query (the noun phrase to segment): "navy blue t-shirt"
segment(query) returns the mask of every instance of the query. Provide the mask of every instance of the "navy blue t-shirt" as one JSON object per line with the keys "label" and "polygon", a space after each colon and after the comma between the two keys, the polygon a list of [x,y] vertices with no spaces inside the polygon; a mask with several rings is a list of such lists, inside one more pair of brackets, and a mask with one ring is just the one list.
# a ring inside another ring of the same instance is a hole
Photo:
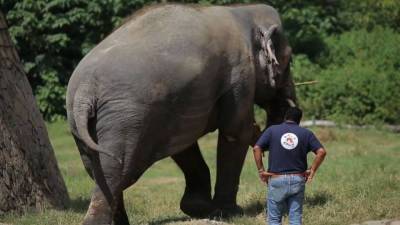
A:
{"label": "navy blue t-shirt", "polygon": [[318,149],[323,147],[319,141],[310,130],[300,127],[297,123],[287,121],[281,124],[269,127],[262,135],[257,142],[256,145],[260,147],[264,151],[268,149],[269,150],[268,163],[268,172],[279,173],[301,173],[307,170],[307,153],[311,151],[316,152]]}

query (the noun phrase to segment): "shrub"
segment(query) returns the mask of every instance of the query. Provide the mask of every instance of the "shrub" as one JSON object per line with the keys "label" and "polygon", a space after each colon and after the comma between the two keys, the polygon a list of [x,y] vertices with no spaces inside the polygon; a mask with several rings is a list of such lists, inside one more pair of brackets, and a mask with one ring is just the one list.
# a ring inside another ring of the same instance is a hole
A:
{"label": "shrub", "polygon": [[397,111],[400,107],[400,76],[399,72],[400,66],[400,45],[400,35],[394,31],[388,28],[377,27],[371,31],[362,30],[347,32],[335,37],[331,37],[326,40],[329,52],[320,58],[321,67],[310,64],[304,57],[296,57],[293,66],[296,80],[317,79],[321,82],[318,85],[298,88],[298,95],[308,116],[319,118],[328,118],[355,124],[363,124],[383,122],[388,123],[400,123],[400,115]]}
{"label": "shrub", "polygon": [[[12,0],[0,0],[0,9],[7,14],[7,19],[10,26],[10,32],[16,45],[41,110],[46,120],[51,120],[60,115],[65,116],[65,104],[64,100],[65,88],[72,72],[82,57],[118,25],[124,17],[146,4],[150,4],[160,1],[150,0],[119,0],[113,1],[93,0],[89,1],[83,0],[22,0],[18,1]],[[332,27],[332,7],[327,9],[323,2],[315,2],[311,0],[304,1],[294,0],[290,1],[278,0],[272,0],[270,3],[281,11],[283,19],[288,24],[287,29],[293,46],[297,52],[302,52],[311,56],[318,55],[324,45],[316,46],[316,42],[321,43],[320,32],[327,33]],[[256,2],[255,0],[184,0],[185,3],[217,4],[245,3]],[[321,21],[319,17],[326,17]]]}
{"label": "shrub", "polygon": [[[93,0],[89,1],[83,0],[23,0],[19,1],[9,0],[0,0],[0,9],[7,14],[7,20],[10,26],[9,30],[19,53],[43,115],[46,120],[52,120],[60,116],[65,116],[65,91],[70,75],[82,57],[118,25],[124,17],[136,9],[144,5],[144,1],[137,1],[123,0],[113,1]],[[149,3],[154,1],[146,1]]]}
{"label": "shrub", "polygon": [[[396,105],[395,94],[389,94],[390,104],[385,101],[387,96],[377,91],[392,90],[398,83],[398,76],[396,71],[399,67],[398,52],[398,35],[390,29],[382,28],[373,29],[378,26],[392,27],[399,30],[400,4],[397,0],[376,1],[372,0],[335,1],[315,0],[269,0],[265,2],[277,8],[280,13],[293,50],[297,55],[294,60],[293,69],[298,81],[314,79],[315,76],[322,82],[318,85],[298,87],[300,101],[310,116],[336,118],[363,123],[370,121],[400,122],[394,112]],[[161,2],[157,0],[115,0],[111,1],[97,0],[88,1],[84,0],[0,0],[0,9],[7,14],[11,34],[16,45],[41,110],[46,120],[51,120],[60,116],[65,116],[65,91],[70,75],[82,57],[118,25],[124,17],[146,4]],[[218,4],[244,3],[259,2],[256,0],[182,0],[183,3]],[[373,94],[359,93],[358,85],[367,85]],[[378,81],[383,85],[372,89],[371,83]],[[350,32],[335,37],[331,36],[346,30]],[[360,31],[350,31],[355,28]],[[349,92],[354,89],[354,93]]]}

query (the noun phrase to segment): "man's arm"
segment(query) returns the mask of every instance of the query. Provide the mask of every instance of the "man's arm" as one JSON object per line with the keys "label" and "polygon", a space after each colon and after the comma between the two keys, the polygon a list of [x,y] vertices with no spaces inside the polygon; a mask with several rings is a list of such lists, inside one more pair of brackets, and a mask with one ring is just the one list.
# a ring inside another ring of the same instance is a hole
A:
{"label": "man's arm", "polygon": [[316,156],[314,160],[310,169],[306,171],[307,175],[307,182],[311,182],[315,174],[319,167],[322,163],[323,162],[326,155],[327,154],[325,149],[324,148],[320,148],[315,151]]}
{"label": "man's arm", "polygon": [[259,172],[261,171],[265,171],[263,163],[262,158],[263,153],[261,148],[257,145],[255,145],[253,149],[253,153],[256,165],[257,168]]}
{"label": "man's arm", "polygon": [[262,134],[262,132],[260,127],[254,120],[253,125],[253,135],[252,140],[251,147],[254,147],[256,143]]}
{"label": "man's arm", "polygon": [[262,182],[268,182],[268,178],[273,174],[270,173],[265,171],[262,159],[263,155],[263,150],[257,145],[255,145],[253,149],[253,153],[256,165],[256,166],[258,170],[259,177]]}
{"label": "man's arm", "polygon": [[272,174],[270,174],[265,171],[262,159],[263,155],[263,149],[268,148],[271,134],[271,130],[269,129],[267,129],[261,136],[257,142],[254,146],[253,151],[255,161],[260,179],[264,182],[267,182],[269,177]]}

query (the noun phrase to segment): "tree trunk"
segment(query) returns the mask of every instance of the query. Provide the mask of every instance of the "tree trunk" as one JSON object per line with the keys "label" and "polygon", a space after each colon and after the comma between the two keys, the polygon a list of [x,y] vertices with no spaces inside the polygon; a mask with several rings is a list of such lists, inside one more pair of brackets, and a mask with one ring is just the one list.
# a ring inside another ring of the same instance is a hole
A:
{"label": "tree trunk", "polygon": [[14,211],[22,211],[28,208],[41,208],[49,204],[54,207],[59,208],[64,208],[68,203],[69,198],[66,187],[57,164],[53,150],[51,146],[43,119],[39,111],[30,86],[27,79],[17,53],[11,41],[5,19],[1,11],[0,14],[0,215],[5,212]]}

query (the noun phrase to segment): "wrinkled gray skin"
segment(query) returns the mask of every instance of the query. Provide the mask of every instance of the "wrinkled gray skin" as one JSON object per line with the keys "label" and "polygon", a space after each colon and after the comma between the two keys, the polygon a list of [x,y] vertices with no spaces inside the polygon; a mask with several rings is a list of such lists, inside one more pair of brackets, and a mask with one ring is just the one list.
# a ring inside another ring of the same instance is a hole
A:
{"label": "wrinkled gray skin", "polygon": [[[248,146],[252,144],[253,132],[253,105],[257,104],[267,111],[269,124],[282,122],[283,113],[289,106],[286,99],[295,100],[294,86],[289,72],[290,48],[284,36],[278,13],[272,7],[265,5],[195,7],[179,5],[163,5],[142,10],[93,49],[80,63],[74,72],[68,86],[67,101],[68,120],[86,169],[96,184],[84,223],[88,225],[111,224],[129,224],[123,201],[123,190],[135,183],[148,167],[160,159],[171,156],[182,170],[186,180],[186,188],[180,207],[186,214],[196,217],[213,215],[228,216],[241,211],[236,202],[240,174]],[[197,140],[206,133],[219,129],[217,156],[217,171],[215,195],[211,196],[210,172],[200,152]],[[273,67],[275,74],[271,74],[261,59],[264,52],[261,31],[266,31],[274,25],[277,29],[270,35],[279,65]]]}

